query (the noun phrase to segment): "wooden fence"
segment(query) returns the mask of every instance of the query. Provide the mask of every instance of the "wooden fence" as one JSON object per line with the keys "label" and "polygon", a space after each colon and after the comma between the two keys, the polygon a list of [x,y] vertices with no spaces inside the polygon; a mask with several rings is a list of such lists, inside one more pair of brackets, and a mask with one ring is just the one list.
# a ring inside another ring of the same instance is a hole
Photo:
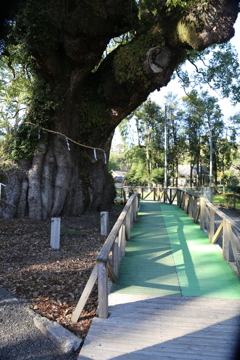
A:
{"label": "wooden fence", "polygon": [[221,245],[223,253],[223,260],[232,262],[233,258],[237,269],[238,276],[240,276],[240,226],[228,216],[221,211],[219,209],[206,199],[195,194],[190,191],[177,189],[177,205],[184,210],[184,212],[190,216],[195,223],[199,223],[201,229],[207,233],[211,243],[215,244],[221,236]]}
{"label": "wooden fence", "polygon": [[121,200],[126,201],[127,197],[132,195],[131,194],[137,193],[141,195],[141,199],[145,200],[146,198],[150,198],[155,201],[159,201],[168,202],[172,204],[176,197],[177,193],[177,188],[166,188],[158,187],[138,186],[123,186],[125,187],[118,188],[119,196],[123,199]]}
{"label": "wooden fence", "polygon": [[98,316],[101,318],[108,318],[108,277],[113,281],[115,281],[118,275],[119,266],[121,258],[125,255],[125,247],[126,241],[130,240],[130,230],[137,216],[140,200],[140,196],[136,193],[130,197],[128,201],[111,231],[101,249],[96,259],[96,263],[88,281],[76,307],[72,315],[71,321],[77,321],[97,280],[98,280],[98,294],[99,312]]}
{"label": "wooden fence", "polygon": [[[231,256],[233,257],[236,265],[238,275],[240,276],[240,227],[231,218],[226,215],[206,199],[201,197],[193,192],[186,190],[174,188],[149,188],[146,196],[142,191],[142,186],[134,189],[140,191],[143,199],[152,194],[154,200],[166,202],[172,204],[174,201],[195,223],[199,223],[201,229],[207,233],[210,241],[213,245],[221,237],[222,241],[223,259],[229,262]],[[97,280],[98,284],[99,318],[108,318],[108,277],[114,282],[118,275],[120,261],[125,253],[125,247],[126,241],[130,240],[130,230],[137,216],[140,199],[140,194],[135,192],[129,199],[101,249],[96,259],[96,263],[88,281],[76,307],[72,315],[71,321],[77,321]]]}

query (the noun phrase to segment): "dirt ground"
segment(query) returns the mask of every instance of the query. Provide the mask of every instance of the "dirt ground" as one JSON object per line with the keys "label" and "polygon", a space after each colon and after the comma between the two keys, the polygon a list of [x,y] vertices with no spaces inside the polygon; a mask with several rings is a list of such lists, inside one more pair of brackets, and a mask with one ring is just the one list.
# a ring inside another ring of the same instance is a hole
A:
{"label": "dirt ground", "polygon": [[[84,340],[97,308],[97,288],[96,285],[77,324],[70,321],[71,316],[92,270],[98,253],[106,238],[100,235],[100,213],[82,215],[75,217],[61,219],[61,250],[53,250],[50,246],[50,233],[51,225],[50,221],[34,221],[26,218],[20,219],[0,219],[0,286],[7,290],[18,298],[23,298],[28,300],[31,308],[41,315],[58,322]],[[122,205],[115,205],[110,212],[110,228],[114,225],[123,207]],[[239,212],[224,208],[220,208],[225,213],[240,224]]]}
{"label": "dirt ground", "polygon": [[[26,218],[20,219],[0,219],[0,286],[7,290],[18,298],[23,298],[29,300],[30,307],[39,314],[59,323],[81,338],[85,337],[97,309],[97,290],[95,286],[77,324],[70,321],[71,316],[92,270],[98,252],[107,237],[100,235],[100,213],[82,215],[78,217],[61,218],[61,250],[55,250],[50,247],[50,233],[51,225],[50,221],[34,221]],[[109,215],[110,219],[110,228],[114,225],[122,209],[122,205],[114,205]]]}

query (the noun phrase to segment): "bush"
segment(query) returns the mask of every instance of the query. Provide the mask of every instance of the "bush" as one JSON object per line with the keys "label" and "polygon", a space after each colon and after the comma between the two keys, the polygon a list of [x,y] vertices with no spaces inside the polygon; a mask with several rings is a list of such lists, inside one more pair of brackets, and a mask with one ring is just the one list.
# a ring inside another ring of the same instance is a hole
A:
{"label": "bush", "polygon": [[232,191],[237,193],[240,194],[240,185],[228,185],[228,188]]}

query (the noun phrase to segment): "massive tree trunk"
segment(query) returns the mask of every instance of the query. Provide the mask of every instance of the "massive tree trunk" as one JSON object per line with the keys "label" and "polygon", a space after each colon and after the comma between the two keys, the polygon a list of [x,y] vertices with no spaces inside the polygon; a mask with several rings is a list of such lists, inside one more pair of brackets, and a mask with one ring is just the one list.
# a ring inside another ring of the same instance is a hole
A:
{"label": "massive tree trunk", "polygon": [[[2,205],[3,217],[28,215],[32,218],[38,219],[62,215],[77,215],[85,210],[108,210],[114,197],[114,187],[108,174],[107,163],[114,130],[121,121],[145,100],[151,92],[168,84],[176,67],[186,59],[186,52],[190,49],[202,50],[214,43],[219,43],[229,40],[234,34],[233,26],[238,12],[238,1],[212,0],[208,6],[202,5],[202,1],[193,3],[184,13],[177,8],[167,8],[166,1],[160,1],[155,16],[151,11],[143,10],[139,21],[136,4],[131,0],[97,0],[93,1],[37,0],[27,0],[16,20],[15,36],[34,61],[37,77],[35,94],[26,121],[36,124],[43,129],[33,156],[30,160],[21,163],[21,170],[13,170],[22,172],[17,182],[14,176],[5,174],[6,188]],[[103,55],[109,40],[131,31],[132,39],[118,47],[106,56]],[[18,190],[15,197],[12,192],[13,187]]]}

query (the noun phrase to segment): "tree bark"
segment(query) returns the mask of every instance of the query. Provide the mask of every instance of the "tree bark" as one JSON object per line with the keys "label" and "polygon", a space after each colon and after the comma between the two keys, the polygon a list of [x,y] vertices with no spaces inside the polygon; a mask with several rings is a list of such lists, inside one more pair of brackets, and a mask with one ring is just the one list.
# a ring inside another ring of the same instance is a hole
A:
{"label": "tree bark", "polygon": [[[87,210],[94,211],[108,211],[115,194],[114,185],[109,176],[106,162],[108,158],[115,127],[145,100],[151,92],[168,84],[176,67],[186,59],[186,50],[192,49],[200,50],[214,43],[219,43],[229,40],[234,34],[233,26],[238,13],[238,0],[211,0],[207,9],[199,2],[194,2],[184,13],[176,8],[167,9],[165,1],[159,1],[155,16],[147,10],[138,17],[137,6],[132,0],[101,0],[91,1],[39,0],[33,1],[27,0],[16,19],[17,38],[34,61],[37,80],[37,89],[26,119],[50,131],[47,142],[40,139],[32,159],[20,170],[14,170],[4,174],[6,182],[2,204],[2,216],[9,217],[26,215],[35,219],[44,219],[50,216],[77,215]],[[109,41],[131,31],[132,39],[119,46],[106,56],[102,56]],[[68,144],[65,137],[70,139]]]}

